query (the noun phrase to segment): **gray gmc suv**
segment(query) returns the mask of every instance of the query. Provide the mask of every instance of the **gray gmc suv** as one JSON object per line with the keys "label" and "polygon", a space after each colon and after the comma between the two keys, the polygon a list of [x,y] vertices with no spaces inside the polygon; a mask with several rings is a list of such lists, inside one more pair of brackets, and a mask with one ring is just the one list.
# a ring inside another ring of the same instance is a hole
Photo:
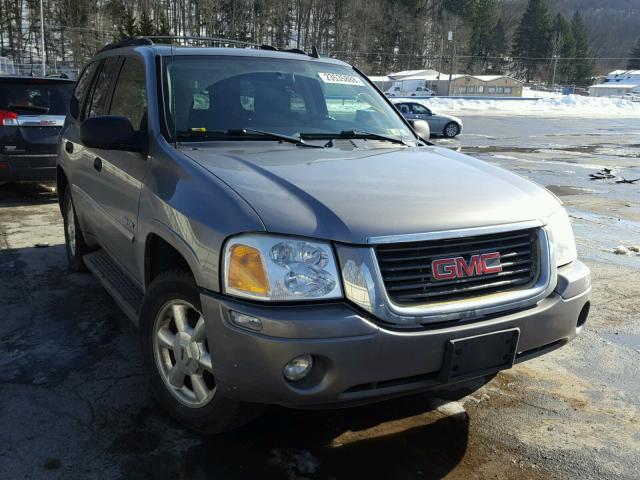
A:
{"label": "gray gmc suv", "polygon": [[191,429],[213,434],[246,422],[264,403],[303,408],[348,406],[451,385],[481,384],[501,370],[564,345],[580,331],[589,312],[590,272],[578,259],[569,218],[558,199],[548,191],[512,173],[460,153],[428,144],[362,73],[346,63],[298,51],[279,51],[271,47],[224,48],[167,46],[147,37],[108,46],[90,61],[79,78],[60,139],[57,178],[68,258],[72,270],[89,269],[102,283],[126,315],[139,326],[141,347],[154,393],[169,413]]}

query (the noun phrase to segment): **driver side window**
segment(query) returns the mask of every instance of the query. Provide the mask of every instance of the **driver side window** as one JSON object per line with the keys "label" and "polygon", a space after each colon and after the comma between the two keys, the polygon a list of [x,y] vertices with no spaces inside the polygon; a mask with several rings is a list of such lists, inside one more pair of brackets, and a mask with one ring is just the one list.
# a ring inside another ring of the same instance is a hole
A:
{"label": "driver side window", "polygon": [[110,115],[121,115],[127,117],[130,121],[135,131],[141,131],[144,126],[144,121],[147,110],[147,97],[145,79],[144,65],[140,60],[133,58],[126,58],[123,66],[117,81],[111,104]]}

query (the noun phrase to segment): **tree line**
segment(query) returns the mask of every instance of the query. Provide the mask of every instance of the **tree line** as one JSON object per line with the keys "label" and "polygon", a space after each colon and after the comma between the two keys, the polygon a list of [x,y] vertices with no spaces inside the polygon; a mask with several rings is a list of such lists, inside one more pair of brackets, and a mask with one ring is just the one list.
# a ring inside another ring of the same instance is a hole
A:
{"label": "tree line", "polygon": [[[589,84],[593,73],[595,52],[587,28],[580,13],[576,12],[570,17],[550,14],[548,0],[528,0],[527,8],[519,18],[512,18],[504,0],[43,0],[47,60],[49,65],[62,64],[78,68],[104,44],[127,36],[144,35],[186,35],[220,37],[309,51],[313,45],[323,54],[343,59],[356,65],[368,74],[382,74],[401,70],[431,68],[442,72],[508,74],[530,81]],[[41,57],[39,0],[0,0],[0,54],[20,63],[37,63]],[[453,32],[453,41],[448,40],[449,31]]]}

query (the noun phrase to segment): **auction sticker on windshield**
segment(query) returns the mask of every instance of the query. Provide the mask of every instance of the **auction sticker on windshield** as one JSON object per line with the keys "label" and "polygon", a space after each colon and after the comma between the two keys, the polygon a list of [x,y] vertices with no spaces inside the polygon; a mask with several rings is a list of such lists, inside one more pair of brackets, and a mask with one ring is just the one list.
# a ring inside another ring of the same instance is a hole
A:
{"label": "auction sticker on windshield", "polygon": [[351,75],[331,73],[327,73],[319,72],[318,75],[323,82],[333,84],[353,85],[364,86],[363,81],[359,78],[355,76]]}

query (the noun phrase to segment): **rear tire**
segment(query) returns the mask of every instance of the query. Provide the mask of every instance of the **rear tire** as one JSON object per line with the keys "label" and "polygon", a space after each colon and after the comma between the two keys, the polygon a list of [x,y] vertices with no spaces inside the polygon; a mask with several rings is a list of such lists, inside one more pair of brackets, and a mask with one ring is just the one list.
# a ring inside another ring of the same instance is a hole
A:
{"label": "rear tire", "polygon": [[72,271],[79,272],[83,272],[87,271],[82,258],[89,250],[85,242],[76,217],[75,210],[71,196],[70,188],[67,187],[64,192],[62,208],[64,228],[66,252],[69,267]]}
{"label": "rear tire", "polygon": [[458,124],[454,122],[449,122],[445,127],[443,131],[443,135],[447,138],[453,138],[459,134],[460,132],[460,128]]}
{"label": "rear tire", "polygon": [[140,316],[140,338],[143,357],[153,393],[159,402],[172,417],[190,429],[206,434],[216,434],[236,428],[248,422],[260,413],[259,406],[235,401],[224,397],[218,391],[214,375],[216,361],[210,354],[198,288],[190,273],[178,270],[161,273],[153,280],[145,295]]}

